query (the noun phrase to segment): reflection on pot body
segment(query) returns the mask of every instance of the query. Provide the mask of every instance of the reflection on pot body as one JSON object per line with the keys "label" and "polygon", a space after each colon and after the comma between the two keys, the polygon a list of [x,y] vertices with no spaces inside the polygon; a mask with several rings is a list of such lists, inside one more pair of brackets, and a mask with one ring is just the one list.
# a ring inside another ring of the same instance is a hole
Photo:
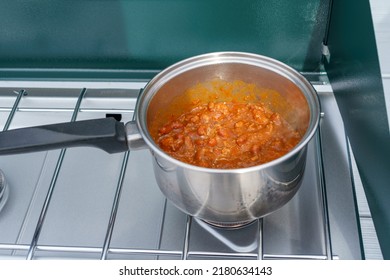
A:
{"label": "reflection on pot body", "polygon": [[306,158],[306,147],[292,157],[274,166],[249,172],[233,173],[222,172],[218,173],[213,173],[181,167],[155,155],[154,166],[154,172],[159,186],[164,195],[175,205],[184,212],[218,226],[233,227],[249,223],[256,219],[272,213],[287,203],[299,189],[304,173]]}

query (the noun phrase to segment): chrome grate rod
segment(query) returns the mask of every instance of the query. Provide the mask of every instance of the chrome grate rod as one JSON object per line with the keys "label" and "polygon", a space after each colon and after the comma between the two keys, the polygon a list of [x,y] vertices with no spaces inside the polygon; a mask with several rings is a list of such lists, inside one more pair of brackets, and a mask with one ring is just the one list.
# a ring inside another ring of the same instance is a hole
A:
{"label": "chrome grate rod", "polygon": [[130,153],[129,151],[125,153],[121,168],[120,174],[115,195],[110,217],[104,242],[100,259],[103,260],[107,258],[107,256],[112,235],[117,214],[119,205],[120,198],[122,190],[125,175],[128,162]]}
{"label": "chrome grate rod", "polygon": [[192,221],[192,217],[188,215],[187,216],[187,217],[185,229],[185,235],[183,247],[182,254],[182,260],[187,260],[189,252],[189,251],[190,233]]}
{"label": "chrome grate rod", "polygon": [[316,142],[318,143],[316,151],[318,162],[319,184],[320,184],[319,191],[320,200],[322,212],[324,238],[324,242],[326,259],[331,260],[333,259],[333,255],[331,243],[331,238],[329,221],[328,210],[328,205],[327,201],[325,177],[323,170],[324,170],[321,148],[321,124],[316,135]]}
{"label": "chrome grate rod", "polygon": [[21,91],[17,92],[17,97],[11,110],[10,114],[9,114],[6,122],[4,126],[3,131],[4,131],[8,130],[14,116],[17,110],[22,97],[28,93],[24,90],[19,90]]}
{"label": "chrome grate rod", "polygon": [[[117,186],[112,207],[109,222],[107,228],[107,230],[102,249],[102,252],[100,258],[102,260],[106,259],[108,253],[113,231],[116,218],[119,206],[119,203],[120,199],[127,167],[129,159],[130,151],[127,151],[124,156],[119,177]],[[136,120],[135,119],[135,113],[133,110],[133,114],[132,121]],[[138,94],[139,96],[142,92],[141,88]],[[138,103],[138,99],[137,97],[137,101]]]}
{"label": "chrome grate rod", "polygon": [[[39,217],[34,233],[30,246],[26,259],[29,260],[33,259],[34,254],[42,228],[48,209],[54,190],[59,174],[65,155],[66,149],[62,149],[60,153],[52,179],[42,208]],[[80,108],[82,100],[86,92],[85,87],[81,92],[77,101],[71,120],[73,123],[77,118],[78,112]]]}
{"label": "chrome grate rod", "polygon": [[258,243],[258,247],[257,256],[258,260],[263,260],[264,256],[263,241],[263,220],[262,218],[258,220],[258,230],[259,234]]}

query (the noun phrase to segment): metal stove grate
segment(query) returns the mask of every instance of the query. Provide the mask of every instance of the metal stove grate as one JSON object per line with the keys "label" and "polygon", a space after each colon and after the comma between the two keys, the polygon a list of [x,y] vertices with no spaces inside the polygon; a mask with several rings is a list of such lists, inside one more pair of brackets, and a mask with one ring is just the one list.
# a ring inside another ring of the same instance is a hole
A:
{"label": "metal stove grate", "polygon": [[[318,259],[333,259],[328,216],[328,206],[324,180],[320,130],[310,144],[307,177],[297,196],[282,209],[241,229],[229,230],[215,228],[201,221],[185,215],[172,206],[160,193],[155,184],[147,151],[137,152],[130,151],[112,158],[92,148],[79,148],[14,156],[0,157],[0,168],[10,175],[10,199],[0,214],[0,226],[11,229],[0,234],[0,258],[40,259],[45,258],[128,259]],[[38,124],[58,121],[50,116],[70,117],[70,121],[109,114],[120,114],[125,121],[132,118],[137,97],[144,83],[92,83],[70,82],[66,83],[46,82],[26,82],[26,87],[18,88],[9,85],[1,88],[0,124],[6,129],[30,125],[34,120]],[[22,177],[29,174],[36,179],[30,186]],[[29,190],[29,194],[21,194],[15,190],[25,188]],[[38,158],[38,168],[33,167]],[[90,192],[86,197],[84,188]],[[26,185],[16,185],[23,181]]]}

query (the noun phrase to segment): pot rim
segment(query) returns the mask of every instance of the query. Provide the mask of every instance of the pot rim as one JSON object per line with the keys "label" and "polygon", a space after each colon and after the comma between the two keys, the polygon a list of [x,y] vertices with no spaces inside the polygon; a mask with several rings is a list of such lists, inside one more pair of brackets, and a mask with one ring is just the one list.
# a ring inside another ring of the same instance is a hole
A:
{"label": "pot rim", "polygon": [[[198,55],[180,61],[164,69],[148,82],[137,101],[136,108],[136,124],[143,139],[152,152],[168,161],[181,167],[201,172],[216,173],[232,173],[236,174],[263,170],[281,163],[293,156],[305,148],[315,133],[319,124],[320,114],[320,105],[318,95],[314,88],[301,73],[289,66],[275,59],[265,56],[251,53],[230,51],[226,52],[215,52]],[[303,92],[310,110],[310,118],[308,127],[300,142],[290,151],[281,157],[275,159],[266,163],[249,167],[232,169],[207,168],[194,165],[183,162],[172,157],[166,153],[155,143],[150,134],[146,122],[146,115],[149,104],[156,92],[168,81],[180,74],[189,70],[200,67],[220,63],[238,63],[261,67],[270,70],[291,81]]]}

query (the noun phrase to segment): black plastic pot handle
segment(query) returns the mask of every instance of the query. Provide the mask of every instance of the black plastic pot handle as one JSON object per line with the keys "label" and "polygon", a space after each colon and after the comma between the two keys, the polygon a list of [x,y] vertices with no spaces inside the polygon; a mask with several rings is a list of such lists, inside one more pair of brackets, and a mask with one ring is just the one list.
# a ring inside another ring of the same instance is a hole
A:
{"label": "black plastic pot handle", "polygon": [[103,119],[98,119],[48,125],[17,129],[0,132],[0,155],[6,155],[42,151],[64,148],[82,146],[92,146],[103,150],[109,153],[117,153],[127,151],[128,149],[124,124],[115,120],[114,118],[105,118]]}

